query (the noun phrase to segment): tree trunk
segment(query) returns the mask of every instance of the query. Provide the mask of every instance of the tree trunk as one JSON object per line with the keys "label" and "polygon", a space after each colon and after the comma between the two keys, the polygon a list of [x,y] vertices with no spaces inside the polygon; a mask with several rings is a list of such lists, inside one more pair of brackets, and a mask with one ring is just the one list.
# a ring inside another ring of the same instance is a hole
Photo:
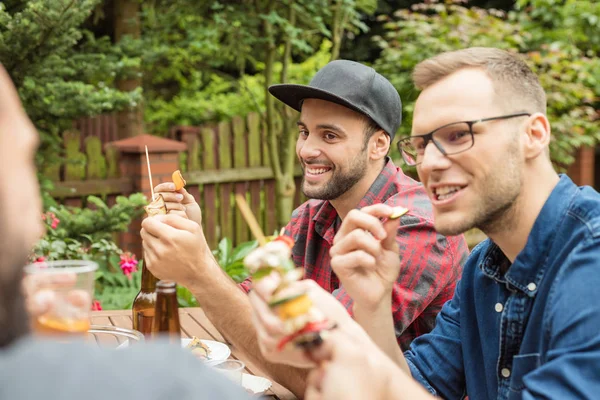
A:
{"label": "tree trunk", "polygon": [[[118,44],[125,36],[129,36],[135,39],[139,39],[141,35],[140,12],[140,4],[139,0],[120,0],[114,2],[115,32],[115,40]],[[118,113],[117,120],[117,126],[119,138],[134,136],[144,133],[143,112],[142,104],[137,104],[135,107],[123,110]],[[127,71],[128,76],[116,81],[116,86],[119,90],[127,92],[141,87],[142,83],[139,70]]]}
{"label": "tree trunk", "polygon": [[342,8],[343,0],[336,0],[336,5],[334,10],[331,33],[332,33],[332,43],[331,56],[330,61],[338,59],[341,47],[343,27],[342,22],[343,12]]}
{"label": "tree trunk", "polygon": [[[277,211],[277,218],[279,226],[285,226],[290,219],[294,206],[294,196],[296,188],[294,178],[294,169],[296,158],[295,148],[296,138],[292,131],[295,112],[285,105],[281,104],[282,130],[280,133],[280,139],[282,155],[280,160],[282,168],[282,175],[280,181],[277,185],[278,206]],[[281,79],[281,83],[287,83],[289,66],[292,62],[292,35],[287,35],[285,39],[282,64]],[[296,14],[295,9],[292,4],[289,4],[288,13],[288,20],[290,25],[295,27],[296,21]]]}
{"label": "tree trunk", "polygon": [[291,218],[292,213],[294,209],[294,202],[295,184],[293,176],[287,176],[276,183],[277,201],[277,218],[278,226],[283,227],[287,225]]}
{"label": "tree trunk", "polygon": [[[276,61],[277,46],[276,41],[276,36],[273,25],[265,18],[263,24],[264,35],[266,39],[265,58],[265,68],[264,72],[265,82],[265,95],[266,117],[265,124],[267,136],[267,141],[270,157],[271,165],[276,183],[277,205],[276,213],[278,226],[282,227],[286,225],[290,218],[293,205],[293,186],[290,194],[290,177],[285,167],[287,161],[285,151],[281,149],[280,143],[286,143],[285,132],[276,132],[275,127],[276,110],[273,97],[268,91],[268,87],[273,83],[274,66]],[[263,11],[267,16],[273,8],[273,2],[269,2],[267,9]],[[285,117],[282,125],[285,126]],[[293,184],[293,176],[291,182]]]}

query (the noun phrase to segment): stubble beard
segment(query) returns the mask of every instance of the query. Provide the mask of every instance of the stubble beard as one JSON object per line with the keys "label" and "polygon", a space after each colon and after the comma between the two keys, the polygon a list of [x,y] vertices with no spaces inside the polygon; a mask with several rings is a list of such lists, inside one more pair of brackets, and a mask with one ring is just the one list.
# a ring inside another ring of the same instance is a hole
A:
{"label": "stubble beard", "polygon": [[461,221],[443,226],[435,226],[438,232],[446,236],[452,236],[464,233],[473,228],[479,229],[489,236],[499,232],[510,230],[516,223],[517,210],[519,206],[519,197],[523,183],[522,168],[517,148],[508,149],[513,155],[502,164],[502,169],[497,169],[491,174],[483,178],[479,181],[485,184],[479,188],[480,196],[471,213]]}
{"label": "stubble beard", "polygon": [[17,270],[10,273],[3,273],[0,284],[0,324],[3,328],[0,331],[0,349],[10,345],[16,340],[28,334],[30,329],[28,315],[26,309],[21,287],[22,283],[22,269],[14,266],[13,270]]}
{"label": "stubble beard", "polygon": [[[352,160],[348,167],[346,172],[338,170],[334,165],[331,171],[332,177],[321,187],[312,188],[308,186],[303,176],[301,188],[304,195],[308,198],[322,200],[334,200],[340,197],[350,190],[355,185],[367,174],[367,161],[363,150],[359,155]],[[302,169],[304,174],[305,167],[303,164]]]}
{"label": "stubble beard", "polygon": [[23,266],[26,262],[28,251],[25,249],[15,250],[14,246],[14,242],[10,240],[11,236],[6,234],[6,226],[2,227],[2,218],[0,218],[0,237],[4,237],[6,241],[0,242],[0,327],[0,349],[10,345],[16,340],[28,334],[30,329],[28,316],[25,305],[25,301],[22,290]]}

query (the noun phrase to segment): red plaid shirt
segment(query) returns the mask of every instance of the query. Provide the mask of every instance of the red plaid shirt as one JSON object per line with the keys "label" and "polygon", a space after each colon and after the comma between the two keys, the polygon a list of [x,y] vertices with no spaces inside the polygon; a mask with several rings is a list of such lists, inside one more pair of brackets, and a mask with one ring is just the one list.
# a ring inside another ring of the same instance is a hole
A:
{"label": "red plaid shirt", "polygon": [[[414,338],[432,330],[437,315],[443,304],[453,296],[455,285],[461,274],[463,265],[468,255],[468,248],[463,236],[444,237],[434,230],[431,204],[422,185],[407,176],[389,160],[357,208],[379,203],[408,208],[409,212],[401,217],[401,225],[396,235],[403,267],[394,288],[392,306],[397,339],[403,350],[407,349]],[[293,212],[292,219],[286,228],[286,234],[294,238],[293,259],[295,264],[305,269],[305,279],[312,279],[335,296],[351,314],[353,302],[331,269],[329,251],[342,221],[329,201],[311,200],[302,205]],[[246,281],[240,285],[246,292],[250,287],[250,282]]]}

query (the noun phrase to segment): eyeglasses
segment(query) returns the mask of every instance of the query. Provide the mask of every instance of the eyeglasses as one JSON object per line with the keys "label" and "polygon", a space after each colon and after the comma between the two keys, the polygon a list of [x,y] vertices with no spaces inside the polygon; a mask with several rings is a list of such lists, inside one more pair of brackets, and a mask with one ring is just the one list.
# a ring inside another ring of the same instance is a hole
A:
{"label": "eyeglasses", "polygon": [[456,154],[469,150],[474,144],[473,124],[490,121],[507,119],[532,115],[528,113],[513,114],[470,121],[464,121],[448,124],[438,128],[426,134],[406,137],[399,140],[398,147],[406,164],[410,166],[414,166],[421,163],[426,148],[430,141],[434,144],[439,151],[445,156]]}

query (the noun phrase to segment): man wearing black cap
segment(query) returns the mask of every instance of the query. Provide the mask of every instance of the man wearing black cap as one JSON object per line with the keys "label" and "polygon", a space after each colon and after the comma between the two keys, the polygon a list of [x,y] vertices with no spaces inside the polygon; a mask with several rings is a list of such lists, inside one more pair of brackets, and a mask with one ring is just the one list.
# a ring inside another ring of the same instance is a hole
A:
{"label": "man wearing black cap", "polygon": [[[388,281],[393,290],[390,306],[394,314],[394,328],[398,342],[406,349],[414,338],[431,330],[442,306],[452,295],[468,251],[463,236],[445,238],[435,232],[430,202],[421,185],[403,174],[387,156],[392,139],[401,122],[401,103],[399,95],[390,82],[371,68],[356,62],[337,60],[319,70],[308,86],[286,84],[272,86],[269,90],[274,96],[301,113],[298,123],[299,134],[296,149],[304,173],[302,187],[304,194],[311,199],[294,211],[285,233],[294,239],[293,258],[296,265],[304,268],[306,278],[313,279],[336,297],[359,322],[367,310],[353,308],[353,298],[363,293],[358,288],[341,286],[331,265],[329,252],[342,220],[355,209],[379,203],[408,208],[409,212],[402,217],[399,229],[388,234],[395,236],[403,266],[400,276],[389,277]],[[144,220],[142,232],[147,267],[159,278],[175,280],[192,291],[211,320],[232,343],[264,363],[251,324],[251,308],[247,298],[223,273],[212,256],[200,228],[201,216],[197,203],[184,189],[175,194],[171,184],[160,184],[155,190],[164,196],[168,209],[184,210],[191,221],[172,215]],[[279,366],[270,369],[274,377],[298,394],[304,393],[302,375]],[[282,360],[287,355],[262,349],[272,363]],[[248,292],[251,283],[245,282],[240,287]],[[382,232],[378,238],[383,239],[388,233]]]}
{"label": "man wearing black cap", "polygon": [[341,285],[331,268],[329,252],[341,222],[351,210],[379,203],[408,208],[409,212],[402,217],[401,226],[395,233],[403,265],[400,276],[391,278],[390,285],[395,284],[392,298],[396,335],[402,347],[406,349],[414,338],[432,329],[436,315],[445,301],[451,298],[467,250],[462,237],[445,238],[435,232],[430,203],[422,186],[402,173],[387,156],[391,142],[401,122],[401,100],[396,90],[388,80],[371,68],[353,61],[337,60],[328,64],[317,73],[308,86],[285,84],[270,86],[269,91],[278,99],[301,113],[298,123],[299,135],[296,150],[304,173],[302,187],[304,194],[312,199],[295,210],[285,232],[295,240],[293,252],[294,263],[305,268],[305,277],[314,280],[333,294],[359,321],[361,313],[369,311],[353,309],[353,301],[362,291]]}

